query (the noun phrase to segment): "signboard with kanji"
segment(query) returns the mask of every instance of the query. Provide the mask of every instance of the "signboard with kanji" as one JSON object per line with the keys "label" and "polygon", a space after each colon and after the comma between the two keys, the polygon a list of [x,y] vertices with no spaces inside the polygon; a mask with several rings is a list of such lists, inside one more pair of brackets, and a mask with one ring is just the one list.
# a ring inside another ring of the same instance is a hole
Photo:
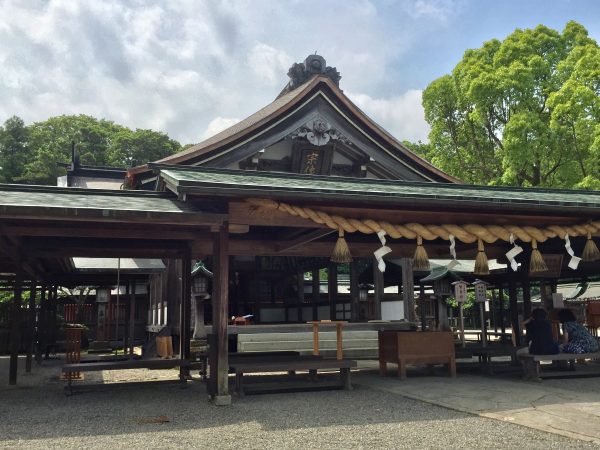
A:
{"label": "signboard with kanji", "polygon": [[462,303],[466,302],[467,298],[467,289],[468,283],[464,281],[458,281],[453,283],[454,288],[454,292],[455,298],[458,303]]}

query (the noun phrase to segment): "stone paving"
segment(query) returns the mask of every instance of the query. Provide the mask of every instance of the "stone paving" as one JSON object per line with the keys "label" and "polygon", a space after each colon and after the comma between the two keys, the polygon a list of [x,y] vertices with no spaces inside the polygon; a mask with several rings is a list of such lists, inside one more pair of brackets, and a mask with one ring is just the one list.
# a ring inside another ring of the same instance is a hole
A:
{"label": "stone paving", "polygon": [[[353,374],[354,392],[334,391],[235,397],[231,407],[214,407],[207,402],[204,384],[196,380],[183,390],[176,384],[163,384],[167,380],[177,381],[177,370],[148,371],[142,370],[89,373],[82,385],[95,385],[85,392],[66,398],[63,393],[64,383],[58,380],[60,360],[46,361],[43,367],[34,366],[33,374],[23,374],[20,360],[19,386],[12,387],[0,382],[0,448],[115,448],[179,448],[201,442],[203,446],[221,448],[473,448],[501,446],[507,448],[596,448],[600,442],[600,385],[597,378],[559,380],[546,380],[540,383],[520,381],[515,373],[496,376],[484,376],[461,371],[456,379],[449,379],[441,369],[433,376],[424,371],[410,369],[408,379],[401,381],[392,376],[384,378],[377,376],[377,362],[360,362],[360,371]],[[114,383],[151,378],[155,382],[123,387]],[[7,358],[0,356],[0,374],[7,374]]]}

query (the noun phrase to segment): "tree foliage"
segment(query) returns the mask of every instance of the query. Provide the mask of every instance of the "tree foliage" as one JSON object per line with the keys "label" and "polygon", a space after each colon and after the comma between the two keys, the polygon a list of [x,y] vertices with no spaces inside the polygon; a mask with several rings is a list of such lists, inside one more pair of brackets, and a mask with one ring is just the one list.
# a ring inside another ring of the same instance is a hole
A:
{"label": "tree foliage", "polygon": [[561,33],[541,25],[533,29],[517,30],[503,41],[491,40],[478,49],[466,51],[463,58],[450,74],[434,80],[424,92],[423,97],[426,119],[431,127],[429,147],[416,150],[440,168],[468,183],[514,185],[518,186],[599,188],[600,180],[600,49],[597,43],[588,37],[586,29],[575,22],[569,22]]}
{"label": "tree foliage", "polygon": [[128,167],[156,160],[181,150],[181,145],[163,133],[150,130],[133,130],[110,121],[85,115],[59,116],[26,126],[21,118],[15,117],[8,119],[0,129],[0,181],[55,185],[58,176],[64,175],[64,169],[57,164],[70,161],[72,142],[75,142],[76,154],[81,165]]}

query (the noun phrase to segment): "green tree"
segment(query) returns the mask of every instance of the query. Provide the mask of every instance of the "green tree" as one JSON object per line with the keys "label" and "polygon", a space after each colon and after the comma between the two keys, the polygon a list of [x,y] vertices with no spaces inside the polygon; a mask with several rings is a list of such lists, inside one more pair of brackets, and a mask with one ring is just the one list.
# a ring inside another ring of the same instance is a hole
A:
{"label": "green tree", "polygon": [[478,49],[467,51],[452,73],[433,81],[424,92],[423,97],[426,119],[431,126],[429,151],[426,157],[442,169],[468,183],[549,187],[595,187],[600,179],[600,50],[597,43],[588,37],[585,27],[570,21],[561,33],[541,25],[533,29],[517,30],[503,41],[491,40]]}
{"label": "green tree", "polygon": [[71,143],[75,142],[77,154],[81,164],[101,166],[108,164],[107,150],[114,136],[118,133],[127,129],[110,121],[96,119],[87,115],[69,116],[63,115],[32,124],[29,128],[30,140],[30,146],[33,152],[31,161],[25,165],[24,178],[29,182],[44,184],[56,184],[56,178],[64,173],[64,169],[60,168],[57,163],[71,161]]}
{"label": "green tree", "polygon": [[23,120],[15,115],[4,122],[4,125],[0,129],[0,182],[13,183],[21,181],[25,164],[30,158],[30,149],[28,141],[28,130],[25,125]]}
{"label": "green tree", "polygon": [[119,167],[130,167],[143,164],[149,161],[155,161],[177,152],[181,150],[181,145],[176,141],[171,139],[165,133],[149,130],[137,129],[133,131],[126,129],[120,131],[114,136],[108,149],[108,156],[109,164]]}

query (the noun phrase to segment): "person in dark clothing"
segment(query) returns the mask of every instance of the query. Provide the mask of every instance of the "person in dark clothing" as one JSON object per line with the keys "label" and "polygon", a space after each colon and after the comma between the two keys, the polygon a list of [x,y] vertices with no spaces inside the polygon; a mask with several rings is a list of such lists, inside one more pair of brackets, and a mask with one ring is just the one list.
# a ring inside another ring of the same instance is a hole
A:
{"label": "person in dark clothing", "polygon": [[529,354],[538,355],[558,354],[561,351],[558,344],[553,337],[551,321],[547,320],[547,315],[546,311],[540,308],[537,308],[532,311],[530,318],[523,322],[526,329],[526,336],[529,347]]}

